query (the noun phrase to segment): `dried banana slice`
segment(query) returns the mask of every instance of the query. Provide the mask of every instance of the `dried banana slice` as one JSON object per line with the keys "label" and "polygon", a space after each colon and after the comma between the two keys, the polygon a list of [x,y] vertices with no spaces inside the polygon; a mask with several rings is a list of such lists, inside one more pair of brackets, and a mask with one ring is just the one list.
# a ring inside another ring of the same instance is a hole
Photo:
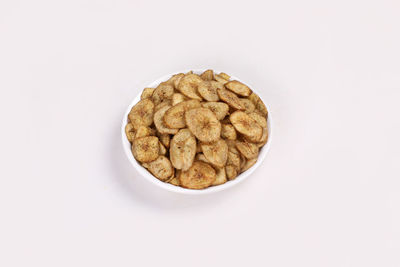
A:
{"label": "dried banana slice", "polygon": [[262,127],[263,131],[262,136],[258,143],[257,142],[258,147],[261,147],[267,143],[268,139],[268,134],[267,119],[257,112],[253,112],[248,115],[252,118]]}
{"label": "dried banana slice", "polygon": [[205,81],[209,81],[213,80],[213,75],[214,77],[213,70],[209,69],[205,71],[199,76]]}
{"label": "dried banana slice", "polygon": [[228,80],[230,79],[225,79],[224,77],[226,76],[219,74],[215,74],[214,77],[215,80],[220,83],[224,85],[225,84],[230,81]]}
{"label": "dried banana slice", "polygon": [[148,136],[152,135],[152,129],[146,126],[140,126],[137,130],[135,134],[135,139]]}
{"label": "dried banana slice", "polygon": [[244,112],[240,111],[237,111],[230,115],[230,120],[232,124],[238,132],[244,135],[249,141],[254,142],[258,142],[261,138],[263,133],[262,128],[256,121]]}
{"label": "dried banana slice", "polygon": [[219,97],[217,93],[217,89],[222,88],[223,88],[223,85],[221,83],[214,81],[205,81],[198,86],[198,92],[205,100],[210,101],[219,101]]}
{"label": "dried banana slice", "polygon": [[165,82],[173,86],[174,86],[175,89],[177,89],[178,85],[180,81],[180,80],[184,75],[183,73],[179,73],[174,75],[167,81]]}
{"label": "dried banana slice", "polygon": [[158,135],[159,139],[163,145],[167,148],[169,148],[170,144],[170,135],[168,134],[161,134],[159,133]]}
{"label": "dried banana slice", "polygon": [[225,87],[237,94],[243,96],[249,96],[251,93],[251,89],[246,85],[236,80],[232,81],[231,81],[225,84]]}
{"label": "dried banana slice", "polygon": [[159,141],[157,137],[153,136],[148,136],[146,137],[142,137],[134,140],[132,146],[132,152],[136,160],[140,161],[141,162],[152,162],[150,161],[156,160],[159,155]]}
{"label": "dried banana slice", "polygon": [[156,88],[145,88],[142,93],[141,95],[141,99],[143,99],[150,98],[152,95],[155,89]]}
{"label": "dried banana slice", "polygon": [[216,171],[216,178],[214,182],[213,181],[212,186],[214,186],[222,184],[226,182],[227,182],[227,180],[225,168],[218,168]]}
{"label": "dried banana slice", "polygon": [[174,174],[174,170],[171,164],[171,163],[167,157],[160,155],[157,159],[153,161],[148,163],[148,170],[157,178],[162,181],[165,181],[169,179]]}
{"label": "dried banana slice", "polygon": [[201,105],[199,101],[197,100],[188,100],[183,102],[182,102],[172,107],[165,113],[164,120],[165,124],[167,127],[176,129],[183,128],[186,126],[184,115],[186,111],[191,109],[200,107]]}
{"label": "dried banana slice", "polygon": [[208,187],[213,184],[216,179],[216,173],[214,169],[208,164],[200,161],[195,161],[191,167],[186,171],[182,171],[179,178],[181,186],[186,188],[193,189],[203,189]]}
{"label": "dried banana slice", "polygon": [[232,140],[236,140],[237,138],[237,134],[235,128],[230,123],[228,124],[222,124],[221,135],[224,139]]}
{"label": "dried banana slice", "polygon": [[240,101],[236,94],[228,90],[219,88],[217,91],[218,95],[222,101],[223,101],[233,108],[239,110],[244,110],[245,108]]}
{"label": "dried banana slice", "polygon": [[238,149],[243,156],[247,159],[251,159],[259,157],[258,156],[259,149],[257,145],[253,143],[243,142],[237,141],[236,144],[237,149]]}
{"label": "dried banana slice", "polygon": [[254,159],[247,160],[245,164],[241,167],[241,172],[247,171],[249,169],[257,162],[257,158],[252,158]]}
{"label": "dried banana slice", "polygon": [[163,117],[167,110],[171,108],[171,106],[167,105],[158,110],[154,115],[154,123],[158,131],[162,134],[176,134],[178,131],[178,129],[173,129],[169,128],[165,125]]}
{"label": "dried banana slice", "polygon": [[201,145],[203,153],[207,160],[213,165],[219,168],[220,168],[224,167],[227,161],[228,153],[228,146],[224,139],[220,139],[214,143],[204,144]]}
{"label": "dried banana slice", "polygon": [[207,143],[217,141],[220,137],[221,129],[221,125],[214,113],[210,109],[200,107],[202,108],[197,108],[189,110],[185,112],[185,118],[186,124],[191,132],[201,141]]}
{"label": "dried banana slice", "polygon": [[248,99],[254,103],[256,108],[263,116],[267,118],[268,116],[268,111],[265,105],[258,95],[253,92],[248,98]]}
{"label": "dried banana slice", "polygon": [[182,102],[186,100],[186,97],[182,94],[178,93],[174,93],[172,97],[172,106],[178,105],[177,104]]}
{"label": "dried banana slice", "polygon": [[166,155],[167,151],[167,150],[164,145],[163,145],[161,141],[159,141],[159,154],[162,155]]}
{"label": "dried banana slice", "polygon": [[199,153],[197,154],[196,155],[195,160],[197,161],[201,161],[206,163],[210,163],[206,158],[203,153]]}
{"label": "dried banana slice", "polygon": [[152,95],[152,100],[155,105],[157,105],[163,101],[165,100],[169,100],[171,99],[174,92],[174,87],[171,85],[165,82],[157,86]]}
{"label": "dried banana slice", "polygon": [[155,112],[156,112],[162,108],[166,106],[171,106],[171,100],[165,100],[163,101],[157,105],[155,106],[154,111]]}
{"label": "dried banana slice", "polygon": [[180,185],[180,182],[178,177],[172,177],[171,179],[167,181],[169,183],[173,185],[178,186]]}
{"label": "dried banana slice", "polygon": [[139,126],[143,125],[144,126],[150,126],[153,122],[154,110],[154,106],[153,102],[149,99],[144,99],[140,101],[131,109],[131,110],[128,116],[135,130],[139,128]]}
{"label": "dried banana slice", "polygon": [[236,166],[229,165],[225,167],[226,175],[228,179],[228,180],[232,180],[236,178],[238,174],[238,172],[236,168],[234,167]]}
{"label": "dried banana slice", "polygon": [[132,142],[134,139],[135,134],[133,125],[130,123],[128,123],[125,127],[125,131],[128,141]]}
{"label": "dried banana slice", "polygon": [[202,103],[202,107],[208,108],[209,109],[215,114],[218,120],[220,120],[224,119],[226,115],[227,115],[229,110],[229,106],[225,103],[221,102],[204,102],[206,103]]}
{"label": "dried banana slice", "polygon": [[244,105],[245,110],[243,110],[247,113],[249,113],[254,112],[255,108],[255,107],[254,103],[249,100],[250,99],[243,98],[239,98],[239,99],[241,103],[243,107]]}
{"label": "dried banana slice", "polygon": [[200,84],[201,85],[204,81],[198,75],[194,74],[186,74],[186,75],[182,77],[178,85],[177,91],[178,90],[183,94],[188,97],[193,99],[202,100],[197,91]]}
{"label": "dried banana slice", "polygon": [[219,72],[219,77],[223,78],[224,79],[229,81],[231,77],[227,74],[223,72],[221,72],[220,74]]}
{"label": "dried banana slice", "polygon": [[229,166],[233,166],[237,169],[235,170],[240,170],[241,161],[240,156],[240,154],[236,154],[235,152],[229,150],[227,158],[226,166],[231,165]]}
{"label": "dried banana slice", "polygon": [[176,169],[180,169],[185,170],[189,169],[193,162],[195,157],[196,151],[196,140],[193,134],[187,129],[181,129],[172,139],[170,147],[170,157],[172,164]]}

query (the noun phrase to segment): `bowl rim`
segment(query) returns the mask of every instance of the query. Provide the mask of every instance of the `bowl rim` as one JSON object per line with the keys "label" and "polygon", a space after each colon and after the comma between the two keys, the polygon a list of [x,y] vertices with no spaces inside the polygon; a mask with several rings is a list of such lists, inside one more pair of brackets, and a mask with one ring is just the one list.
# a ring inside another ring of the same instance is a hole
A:
{"label": "bowl rim", "polygon": [[[228,181],[223,184],[209,187],[204,189],[189,189],[167,183],[160,180],[155,177],[137,162],[132,153],[131,149],[131,145],[126,136],[125,131],[128,115],[131,109],[136,103],[140,101],[141,92],[131,101],[126,110],[122,119],[121,132],[122,144],[125,154],[132,165],[140,174],[153,184],[158,186],[168,191],[184,194],[199,195],[207,194],[221,191],[236,185],[238,184],[250,176],[262,163],[265,159],[270,149],[272,137],[272,127],[271,111],[268,104],[262,97],[257,90],[251,89],[257,94],[267,107],[268,113],[267,123],[268,127],[268,139],[266,144],[261,148],[257,162],[250,168],[246,171],[238,175],[234,180]],[[173,75],[179,73],[186,73],[190,71],[194,73],[199,74],[208,69],[194,69],[192,70],[187,70],[170,73],[162,76],[150,83],[147,83],[143,88],[149,87],[153,87],[153,88],[162,82],[168,80]],[[231,75],[231,79],[240,81],[253,88],[249,83],[245,82],[233,75]],[[216,73],[220,73],[220,71],[212,70]]]}

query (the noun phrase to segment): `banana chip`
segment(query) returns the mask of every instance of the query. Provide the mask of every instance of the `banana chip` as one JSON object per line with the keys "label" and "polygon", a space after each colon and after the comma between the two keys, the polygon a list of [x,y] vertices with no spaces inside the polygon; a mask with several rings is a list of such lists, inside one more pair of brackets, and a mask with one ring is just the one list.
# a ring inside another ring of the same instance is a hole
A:
{"label": "banana chip", "polygon": [[152,129],[146,126],[140,126],[137,130],[135,134],[135,139],[148,136],[152,135]]}
{"label": "banana chip", "polygon": [[156,88],[145,88],[142,93],[141,95],[141,99],[143,99],[150,98],[152,95],[155,89]]}
{"label": "banana chip", "polygon": [[178,73],[180,74],[176,74],[171,77],[167,82],[169,84],[173,86],[174,86],[175,89],[177,89],[180,81],[181,79],[184,75],[183,73]]}
{"label": "banana chip", "polygon": [[179,178],[181,186],[191,189],[201,189],[206,188],[212,185],[216,179],[216,173],[214,169],[208,164],[200,161],[195,161],[191,167],[186,171],[182,171]]}
{"label": "banana chip", "polygon": [[164,156],[158,156],[158,158],[157,159],[153,161],[148,163],[148,170],[157,178],[162,181],[165,181],[169,179],[174,174],[174,170],[168,158]]}
{"label": "banana chip", "polygon": [[258,142],[261,138],[263,133],[262,128],[256,121],[244,112],[240,111],[237,111],[230,115],[230,120],[232,124],[238,132],[244,135],[249,141],[254,142]]}
{"label": "banana chip", "polygon": [[230,140],[236,140],[237,138],[237,134],[235,128],[230,123],[228,124],[222,124],[221,135],[222,138]]}
{"label": "banana chip", "polygon": [[244,111],[247,113],[251,113],[254,112],[255,108],[255,107],[254,103],[249,100],[250,99],[243,98],[239,98],[240,101],[242,105],[245,109]]}
{"label": "banana chip", "polygon": [[185,118],[186,124],[191,132],[202,142],[206,142],[207,143],[217,141],[220,137],[221,129],[221,125],[214,113],[210,110],[206,108],[195,108],[185,112]]}
{"label": "banana chip", "polygon": [[254,159],[247,160],[245,164],[242,166],[241,171],[242,172],[244,172],[251,168],[257,161],[257,158],[252,158]]}
{"label": "banana chip", "polygon": [[235,81],[231,81],[225,84],[225,87],[237,94],[243,96],[249,96],[251,93],[251,89],[246,85],[238,81],[234,80]]}
{"label": "banana chip", "polygon": [[174,94],[174,87],[171,85],[165,82],[163,83],[161,83],[154,91],[152,95],[152,100],[155,105],[157,105],[163,101],[165,100],[169,100],[171,99],[173,94]]}
{"label": "banana chip", "polygon": [[210,101],[219,101],[219,97],[217,93],[217,89],[219,88],[223,88],[223,86],[221,83],[214,81],[205,81],[199,85],[198,88],[198,92],[205,100]]}
{"label": "banana chip", "polygon": [[254,103],[257,110],[258,111],[266,118],[268,117],[268,111],[265,105],[258,95],[253,92],[248,98],[248,99]]}
{"label": "banana chip", "polygon": [[197,161],[201,161],[206,163],[210,163],[206,158],[203,153],[199,153],[197,154],[196,155],[195,160]]}
{"label": "banana chip", "polygon": [[189,169],[193,162],[195,157],[196,151],[196,140],[193,134],[187,129],[181,129],[172,139],[170,147],[170,157],[172,164],[176,169],[180,169],[185,170]]}
{"label": "banana chip", "polygon": [[172,96],[172,106],[178,105],[177,104],[182,102],[186,100],[186,97],[183,95],[179,93],[174,93]]}
{"label": "banana chip", "polygon": [[204,107],[210,109],[216,116],[218,120],[220,120],[224,119],[226,115],[227,115],[229,110],[229,106],[227,104],[220,102],[205,102],[201,104],[203,108]]}
{"label": "banana chip", "polygon": [[228,154],[227,159],[226,165],[234,166],[236,170],[240,170],[241,161],[240,156],[240,154],[237,154],[229,150]]}
{"label": "banana chip", "polygon": [[155,112],[156,112],[162,108],[166,106],[171,106],[171,100],[165,100],[163,101],[157,105],[155,106],[154,111]]}
{"label": "banana chip", "polygon": [[224,77],[226,76],[219,74],[215,74],[214,77],[215,80],[220,83],[224,85],[225,84],[229,82],[229,79],[225,79]]}
{"label": "banana chip", "polygon": [[178,131],[178,129],[172,129],[167,127],[164,122],[164,114],[165,114],[167,110],[171,108],[171,106],[167,105],[158,110],[154,115],[154,122],[155,126],[160,133],[163,134],[176,134]]}
{"label": "banana chip", "polygon": [[150,161],[156,160],[159,155],[159,141],[157,137],[153,136],[148,136],[146,137],[142,137],[134,140],[132,146],[132,152],[136,160],[140,161],[141,162],[152,162]]}
{"label": "banana chip", "polygon": [[164,145],[163,145],[161,141],[159,141],[159,154],[162,155],[166,155],[167,151],[167,150]]}
{"label": "banana chip", "polygon": [[150,126],[153,122],[154,109],[154,105],[152,101],[149,99],[144,99],[140,101],[133,107],[128,115],[129,119],[135,130],[139,128],[139,126],[143,125],[144,126]]}
{"label": "banana chip", "polygon": [[250,159],[257,158],[258,156],[259,149],[257,145],[252,143],[236,141],[236,146],[239,151],[246,159]]}
{"label": "banana chip", "polygon": [[224,79],[229,81],[231,77],[227,74],[223,72],[222,71],[219,75],[219,77],[220,77]]}
{"label": "banana chip", "polygon": [[178,85],[178,90],[184,95],[188,97],[193,99],[202,100],[198,93],[198,88],[204,81],[198,75],[194,74],[185,74],[181,79]]}
{"label": "banana chip", "polygon": [[128,141],[132,142],[134,139],[135,134],[133,125],[130,123],[128,123],[125,127],[125,131]]}
{"label": "banana chip", "polygon": [[219,95],[220,99],[226,103],[231,107],[237,110],[245,110],[245,108],[242,104],[237,96],[237,95],[230,91],[222,88],[218,88],[220,89],[217,89],[218,97]]}
{"label": "banana chip", "polygon": [[159,139],[163,145],[167,148],[169,148],[170,144],[170,135],[168,134],[163,134],[159,133],[156,135],[160,138]]}
{"label": "banana chip", "polygon": [[216,171],[216,178],[214,182],[213,181],[212,186],[214,186],[222,184],[226,182],[227,182],[227,180],[225,168],[218,168]]}
{"label": "banana chip", "polygon": [[186,126],[184,115],[186,111],[191,109],[200,107],[201,105],[199,101],[197,100],[189,100],[182,102],[172,107],[165,113],[164,120],[166,126],[176,129],[183,128]]}
{"label": "banana chip", "polygon": [[238,173],[237,169],[233,166],[231,165],[229,165],[225,167],[226,175],[228,179],[228,180],[232,180],[236,178],[238,174]]}
{"label": "banana chip", "polygon": [[209,81],[213,80],[213,75],[214,77],[213,70],[209,69],[205,71],[199,76],[205,81]]}
{"label": "banana chip", "polygon": [[201,145],[203,153],[206,159],[213,165],[219,168],[223,168],[225,165],[227,161],[228,155],[228,146],[225,140],[220,139],[214,143],[204,144]]}
{"label": "banana chip", "polygon": [[268,134],[267,119],[257,112],[253,112],[248,115],[252,118],[262,127],[263,131],[262,136],[258,143],[257,144],[258,147],[261,147],[267,143],[268,139]]}

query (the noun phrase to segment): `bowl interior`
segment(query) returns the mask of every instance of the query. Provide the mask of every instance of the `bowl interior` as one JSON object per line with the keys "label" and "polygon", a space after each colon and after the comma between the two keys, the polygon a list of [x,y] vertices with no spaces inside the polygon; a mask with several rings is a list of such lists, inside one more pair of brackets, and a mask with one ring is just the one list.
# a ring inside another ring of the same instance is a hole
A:
{"label": "bowl interior", "polygon": [[[260,150],[258,160],[251,168],[237,176],[234,180],[228,181],[222,185],[212,186],[205,189],[197,190],[184,188],[160,181],[139,164],[133,156],[131,150],[131,145],[125,134],[125,127],[127,123],[127,118],[130,111],[133,106],[140,101],[141,90],[140,93],[136,96],[127,109],[122,120],[121,132],[122,134],[122,142],[124,150],[130,162],[141,175],[154,184],[167,190],[180,193],[189,194],[205,194],[220,191],[235,185],[241,182],[253,173],[255,169],[261,165],[265,158],[269,150],[271,141],[271,117],[269,112],[268,116],[267,122],[268,128],[268,141]],[[176,72],[166,75],[142,87],[155,87],[162,82],[168,80],[173,74],[180,73]],[[259,96],[266,106],[269,111],[269,107],[262,97],[249,83],[242,81],[244,83],[248,85]],[[201,74],[204,70],[193,70],[194,73]],[[241,81],[238,77],[231,76],[231,79]],[[182,71],[180,72],[185,73],[190,70]],[[220,71],[214,71],[218,73]]]}

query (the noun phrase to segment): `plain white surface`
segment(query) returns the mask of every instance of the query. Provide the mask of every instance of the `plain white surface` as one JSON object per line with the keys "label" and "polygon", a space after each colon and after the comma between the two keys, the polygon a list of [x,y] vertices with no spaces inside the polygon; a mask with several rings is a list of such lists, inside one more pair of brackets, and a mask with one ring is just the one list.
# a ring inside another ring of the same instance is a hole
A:
{"label": "plain white surface", "polygon": [[[400,266],[400,119],[400,29],[399,1],[160,1],[14,1],[2,0],[0,5],[0,118],[2,123],[0,145],[1,166],[0,171],[0,266],[316,266]],[[231,189],[208,196],[190,196],[178,195],[156,188],[133,171],[123,153],[120,141],[120,121],[125,108],[140,90],[139,85],[180,69],[209,67],[234,73],[255,86],[270,105],[274,121],[274,142],[265,162],[250,179]]]}
{"label": "plain white surface", "polygon": [[[268,133],[268,139],[266,144],[260,149],[257,162],[245,172],[241,173],[233,180],[218,186],[212,186],[201,190],[189,189],[163,182],[156,178],[147,170],[137,162],[132,153],[132,144],[127,140],[125,128],[128,122],[128,116],[133,106],[140,101],[141,91],[133,100],[126,109],[122,118],[121,130],[122,144],[125,154],[132,165],[140,175],[155,185],[172,192],[191,195],[203,195],[218,192],[227,189],[240,183],[252,175],[255,170],[265,163],[264,161],[270,149],[272,138],[272,123],[270,105],[260,96],[259,92],[254,89],[252,91],[259,95],[260,98],[266,106],[269,111],[269,115],[267,119]],[[190,71],[199,75],[208,69],[193,69],[191,70],[182,70],[165,75],[149,83],[144,84],[143,87],[147,87],[156,88],[159,84],[168,80],[175,74],[180,73],[186,73]],[[237,80],[253,88],[250,83],[246,82],[234,75],[230,74],[232,80]],[[220,73],[221,71],[213,69],[214,73]]]}

